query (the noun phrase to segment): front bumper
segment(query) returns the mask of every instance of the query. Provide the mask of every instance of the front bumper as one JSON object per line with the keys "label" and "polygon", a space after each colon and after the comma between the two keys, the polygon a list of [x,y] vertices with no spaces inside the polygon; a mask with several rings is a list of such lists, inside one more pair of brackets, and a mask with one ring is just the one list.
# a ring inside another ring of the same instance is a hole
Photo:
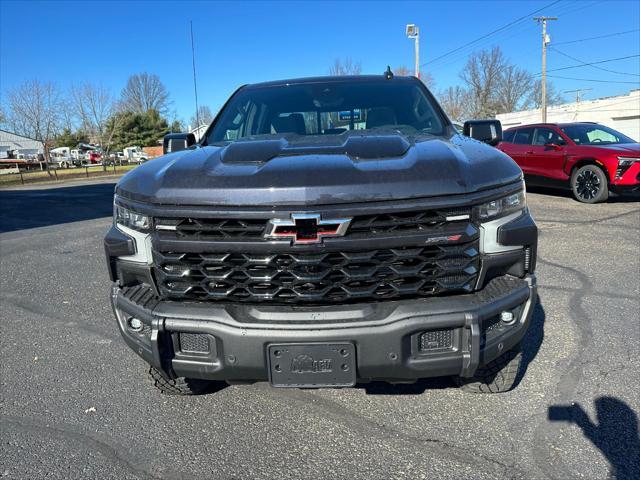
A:
{"label": "front bumper", "polygon": [[[269,379],[267,345],[274,343],[325,342],[330,343],[351,342],[355,345],[358,381],[384,380],[389,381],[409,381],[421,378],[449,375],[472,376],[478,367],[489,362],[515,346],[523,338],[530,322],[537,297],[535,275],[531,274],[521,279],[508,275],[493,278],[483,289],[471,294],[379,303],[323,307],[262,307],[213,305],[201,302],[179,302],[161,301],[146,287],[121,288],[114,284],[111,299],[120,330],[127,344],[141,357],[169,377],[185,377],[236,382],[265,381]],[[421,351],[420,337],[424,332],[447,331],[451,339],[449,348]],[[180,334],[197,334],[209,351],[184,350]],[[499,316],[504,310],[515,313],[515,322],[508,326],[502,323]],[[135,332],[129,324],[132,317],[141,320],[144,326],[141,331]]]}
{"label": "front bumper", "polygon": [[634,162],[620,177],[616,176],[610,184],[610,190],[620,195],[628,194],[633,195],[640,194],[640,162]]}

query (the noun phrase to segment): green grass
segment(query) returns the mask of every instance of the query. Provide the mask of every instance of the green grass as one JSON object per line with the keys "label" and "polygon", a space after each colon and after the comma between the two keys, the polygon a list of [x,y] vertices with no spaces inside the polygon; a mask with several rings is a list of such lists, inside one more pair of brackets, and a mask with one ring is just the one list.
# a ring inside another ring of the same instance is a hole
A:
{"label": "green grass", "polygon": [[113,167],[114,166],[106,167],[106,171],[102,166],[71,168],[60,168],[55,170],[22,172],[22,179],[20,174],[8,174],[0,175],[0,187],[5,186],[12,186],[31,183],[56,182],[62,182],[69,179],[79,178],[77,179],[113,175],[121,175],[139,166],[135,164],[132,165],[124,165]]}

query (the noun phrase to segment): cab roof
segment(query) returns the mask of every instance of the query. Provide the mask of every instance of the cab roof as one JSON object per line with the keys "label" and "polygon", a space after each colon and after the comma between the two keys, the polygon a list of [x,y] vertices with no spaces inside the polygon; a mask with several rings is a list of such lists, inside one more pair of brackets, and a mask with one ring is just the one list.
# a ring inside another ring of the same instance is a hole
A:
{"label": "cab roof", "polygon": [[510,130],[523,128],[544,127],[548,127],[552,126],[561,128],[573,125],[580,125],[584,124],[587,125],[594,125],[598,122],[590,122],[584,121],[582,122],[573,122],[551,123],[549,122],[545,123],[537,123],[517,125],[512,126],[505,129],[505,131]]}
{"label": "cab roof", "polygon": [[373,82],[414,82],[419,80],[413,76],[394,76],[391,80],[382,75],[354,75],[332,76],[325,76],[307,77],[269,81],[245,85],[245,88],[255,88],[292,85],[304,84],[323,83]]}

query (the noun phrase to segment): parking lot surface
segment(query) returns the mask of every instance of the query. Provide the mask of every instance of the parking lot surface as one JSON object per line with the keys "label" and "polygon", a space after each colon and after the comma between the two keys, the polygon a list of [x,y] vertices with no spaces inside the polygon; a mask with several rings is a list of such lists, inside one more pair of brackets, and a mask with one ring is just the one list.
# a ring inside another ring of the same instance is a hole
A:
{"label": "parking lot surface", "polygon": [[262,384],[228,387],[207,396],[180,398],[160,395],[146,380],[145,365],[121,340],[108,300],[109,285],[101,240],[111,221],[113,182],[0,191],[0,478],[59,479],[115,478],[364,478],[475,478],[640,478],[640,442],[638,438],[638,413],[640,409],[640,202],[618,198],[602,205],[581,205],[562,193],[542,191],[528,193],[528,202],[540,229],[538,273],[540,300],[524,346],[526,368],[518,387],[503,395],[471,395],[456,389],[447,378],[400,386],[375,384],[340,390],[281,390]]}

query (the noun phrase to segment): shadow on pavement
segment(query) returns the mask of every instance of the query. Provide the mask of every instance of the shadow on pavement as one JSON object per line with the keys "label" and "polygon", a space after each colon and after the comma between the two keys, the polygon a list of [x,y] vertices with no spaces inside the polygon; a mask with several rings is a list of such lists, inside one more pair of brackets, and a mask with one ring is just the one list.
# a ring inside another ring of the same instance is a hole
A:
{"label": "shadow on pavement", "polygon": [[640,478],[640,439],[638,429],[638,418],[635,412],[624,402],[616,398],[608,396],[596,398],[595,403],[597,423],[592,422],[582,406],[576,403],[571,405],[556,405],[548,407],[548,417],[549,421],[573,423],[581,429],[584,435],[588,439],[604,454],[610,465],[611,478],[618,480],[628,480]]}
{"label": "shadow on pavement", "polygon": [[546,318],[545,310],[541,302],[541,297],[539,296],[534,309],[528,330],[522,341],[522,362],[515,383],[514,388],[516,388],[524,378],[529,365],[536,357],[541,347],[544,337],[544,325]]}
{"label": "shadow on pavement", "polygon": [[112,216],[113,198],[115,183],[99,183],[95,184],[40,189],[0,190],[0,233],[67,223]]}

